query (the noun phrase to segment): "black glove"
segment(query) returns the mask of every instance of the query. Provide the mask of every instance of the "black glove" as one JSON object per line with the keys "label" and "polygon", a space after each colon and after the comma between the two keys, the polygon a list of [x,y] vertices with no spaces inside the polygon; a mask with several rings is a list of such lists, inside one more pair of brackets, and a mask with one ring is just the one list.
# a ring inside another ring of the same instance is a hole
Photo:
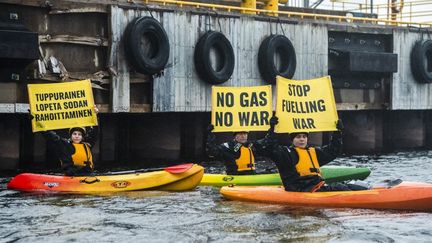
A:
{"label": "black glove", "polygon": [[31,113],[30,109],[28,109],[28,116],[30,120],[34,119],[34,117]]}
{"label": "black glove", "polygon": [[336,124],[336,128],[339,130],[333,132],[333,138],[336,139],[340,139],[342,138],[342,134],[344,127],[341,119],[339,119]]}
{"label": "black glove", "polygon": [[214,127],[211,123],[207,128],[207,143],[211,144],[214,143],[214,142],[216,138],[216,137],[212,131],[213,131]]}
{"label": "black glove", "polygon": [[270,126],[274,127],[277,123],[278,125],[278,117],[274,116],[273,115],[270,119]]}
{"label": "black glove", "polygon": [[340,131],[342,131],[344,128],[344,126],[341,119],[339,119],[336,124],[336,128]]}

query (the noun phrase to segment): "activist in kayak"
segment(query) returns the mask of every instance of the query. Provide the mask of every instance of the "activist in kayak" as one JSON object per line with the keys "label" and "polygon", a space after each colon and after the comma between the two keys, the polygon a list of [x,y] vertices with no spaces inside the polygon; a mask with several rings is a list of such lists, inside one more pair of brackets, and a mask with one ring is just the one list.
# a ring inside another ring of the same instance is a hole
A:
{"label": "activist in kayak", "polygon": [[292,144],[289,146],[280,145],[275,137],[274,128],[279,119],[275,116],[270,119],[270,128],[266,136],[261,143],[266,154],[275,162],[281,177],[282,182],[286,191],[308,192],[323,191],[336,191],[359,190],[364,190],[369,188],[362,185],[339,183],[326,184],[321,174],[320,167],[334,160],[340,154],[342,146],[342,133],[343,125],[341,120],[338,120],[336,127],[338,131],[333,132],[331,140],[329,144],[322,147],[314,147],[308,145],[308,132],[299,132],[289,134]]}
{"label": "activist in kayak", "polygon": [[[45,138],[53,143],[56,154],[61,164],[62,169],[66,175],[87,175],[92,173],[94,169],[94,166],[91,149],[96,142],[98,134],[98,126],[94,127],[73,127],[69,129],[69,138],[63,138],[53,131],[46,131],[42,133]],[[98,112],[98,109],[95,105],[94,109],[96,116]]]}
{"label": "activist in kayak", "polygon": [[215,141],[216,138],[212,131],[213,131],[213,125],[209,125],[207,138],[206,149],[207,154],[210,158],[214,158],[223,161],[225,166],[226,174],[231,175],[252,175],[256,174],[255,167],[255,154],[260,153],[262,145],[259,143],[255,143],[248,140],[248,132],[244,131],[234,132],[233,136],[233,140],[220,144],[216,144]]}

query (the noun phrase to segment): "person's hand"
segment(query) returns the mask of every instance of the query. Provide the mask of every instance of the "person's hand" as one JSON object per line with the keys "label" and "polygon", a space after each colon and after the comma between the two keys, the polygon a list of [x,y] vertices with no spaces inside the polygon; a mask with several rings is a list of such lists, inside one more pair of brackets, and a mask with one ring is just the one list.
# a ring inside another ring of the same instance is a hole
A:
{"label": "person's hand", "polygon": [[95,104],[94,107],[95,114],[98,114],[99,112],[99,110],[97,106]]}
{"label": "person's hand", "polygon": [[278,117],[276,116],[272,116],[270,119],[270,126],[276,126],[274,125],[278,124]]}
{"label": "person's hand", "polygon": [[344,126],[341,119],[339,119],[336,124],[336,128],[340,131],[342,131],[344,128]]}

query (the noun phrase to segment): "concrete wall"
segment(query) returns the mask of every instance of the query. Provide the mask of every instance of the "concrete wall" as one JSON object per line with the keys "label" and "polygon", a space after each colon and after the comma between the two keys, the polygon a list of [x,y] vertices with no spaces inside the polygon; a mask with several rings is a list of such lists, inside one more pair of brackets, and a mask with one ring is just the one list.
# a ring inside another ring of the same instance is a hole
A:
{"label": "concrete wall", "polygon": [[384,145],[383,140],[384,133],[383,132],[383,118],[382,111],[353,111],[351,112],[343,112],[340,117],[343,121],[345,127],[343,136],[344,142],[344,152],[357,154],[358,153],[369,153],[378,151],[382,151]]}
{"label": "concrete wall", "polygon": [[13,114],[0,114],[0,129],[2,132],[2,137],[0,140],[0,170],[11,169],[17,169],[19,165],[20,151],[20,124],[19,117]]}

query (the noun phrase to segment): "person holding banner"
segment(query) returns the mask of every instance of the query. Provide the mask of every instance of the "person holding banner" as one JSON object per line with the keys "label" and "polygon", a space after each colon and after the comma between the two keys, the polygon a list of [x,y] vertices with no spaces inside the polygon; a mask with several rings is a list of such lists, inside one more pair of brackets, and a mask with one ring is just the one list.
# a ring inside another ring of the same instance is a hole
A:
{"label": "person holding banner", "polygon": [[229,175],[249,175],[256,174],[255,167],[255,155],[259,148],[253,143],[248,141],[248,132],[244,131],[234,132],[233,136],[233,140],[226,142],[222,144],[216,144],[215,141],[216,137],[212,131],[213,129],[213,125],[209,125],[208,129],[208,133],[206,147],[206,151],[209,157],[217,159],[223,161],[225,166],[226,172]]}
{"label": "person holding banner", "polygon": [[[42,132],[43,136],[54,145],[54,148],[57,156],[61,163],[61,167],[65,174],[69,176],[80,175],[88,175],[92,173],[94,168],[93,160],[91,150],[97,140],[98,132],[97,126],[88,128],[82,127],[73,127],[69,129],[69,138],[61,138],[54,130]],[[98,108],[94,105],[94,111],[97,116]]]}
{"label": "person holding banner", "polygon": [[289,134],[292,144],[288,146],[279,145],[274,135],[274,128],[278,121],[278,117],[274,116],[270,120],[270,128],[265,138],[256,142],[263,143],[263,148],[267,154],[275,163],[278,169],[284,186],[286,191],[308,192],[323,191],[335,191],[358,190],[368,189],[359,185],[339,183],[326,184],[320,173],[320,167],[334,160],[340,154],[342,146],[342,137],[341,135],[343,127],[342,121],[339,119],[336,125],[337,131],[333,132],[331,140],[329,144],[322,147],[314,147],[308,145],[308,137],[309,133],[305,132],[298,132]]}

